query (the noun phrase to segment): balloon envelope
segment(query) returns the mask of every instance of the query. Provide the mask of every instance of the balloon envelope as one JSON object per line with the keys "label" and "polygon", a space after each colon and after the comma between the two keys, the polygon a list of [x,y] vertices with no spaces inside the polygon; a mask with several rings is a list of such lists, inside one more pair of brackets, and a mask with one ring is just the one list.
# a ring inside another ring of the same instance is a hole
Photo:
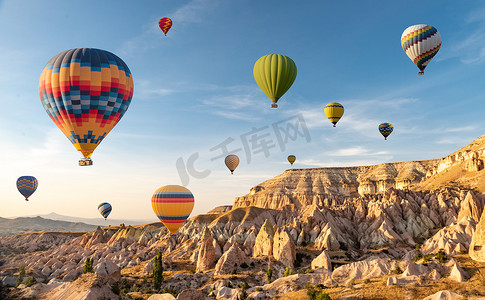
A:
{"label": "balloon envelope", "polygon": [[172,26],[172,20],[170,18],[166,17],[160,19],[158,24],[159,24],[160,29],[164,32],[165,36],[167,36],[166,35]]}
{"label": "balloon envelope", "polygon": [[99,144],[120,120],[130,105],[134,87],[132,75],[126,64],[117,56],[107,51],[89,48],[78,48],[62,52],[52,58],[46,65],[40,76],[39,83],[39,92],[42,105],[50,117],[59,128],[68,138],[78,151],[82,153],[85,158],[89,158]]}
{"label": "balloon envelope", "polygon": [[382,135],[384,136],[385,140],[387,140],[387,137],[392,133],[394,126],[390,123],[381,123],[379,126],[379,130]]}
{"label": "balloon envelope", "polygon": [[112,206],[108,203],[106,202],[104,202],[100,204],[99,203],[98,210],[102,216],[106,219],[108,217],[112,210]]}
{"label": "balloon envelope", "polygon": [[289,161],[291,165],[296,161],[296,156],[294,155],[289,155],[288,157],[288,161]]}
{"label": "balloon envelope", "polygon": [[261,89],[269,98],[273,103],[270,107],[277,107],[277,102],[287,91],[291,86],[296,78],[297,73],[297,69],[296,65],[292,59],[286,56],[277,54],[268,54],[258,59],[254,65],[253,74],[256,82]]}
{"label": "balloon envelope", "polygon": [[233,172],[237,167],[239,163],[239,159],[237,155],[232,154],[227,156],[226,156],[225,160],[225,164],[231,172],[232,175],[233,173]]}
{"label": "balloon envelope", "polygon": [[171,233],[175,233],[183,224],[188,218],[194,207],[194,196],[187,188],[177,185],[166,185],[156,190],[152,197],[151,202],[153,210],[159,219],[167,228]]}
{"label": "balloon envelope", "polygon": [[19,191],[25,198],[26,202],[28,199],[36,190],[38,186],[38,182],[36,178],[32,176],[22,176],[17,179],[17,180],[16,184]]}
{"label": "balloon envelope", "polygon": [[335,125],[333,125],[335,128],[337,123],[343,115],[344,113],[344,107],[339,103],[334,102],[326,105],[324,109],[324,112],[327,118]]}
{"label": "balloon envelope", "polygon": [[404,51],[408,56],[417,66],[420,70],[420,75],[424,74],[424,70],[433,57],[437,54],[441,46],[441,36],[437,29],[430,25],[422,24],[414,25],[407,28],[403,33],[401,37],[401,44]]}

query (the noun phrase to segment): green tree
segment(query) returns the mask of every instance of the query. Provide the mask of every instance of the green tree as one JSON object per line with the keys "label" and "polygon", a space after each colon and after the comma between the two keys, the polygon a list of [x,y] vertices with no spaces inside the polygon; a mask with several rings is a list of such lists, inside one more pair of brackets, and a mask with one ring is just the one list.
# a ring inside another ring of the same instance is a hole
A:
{"label": "green tree", "polygon": [[270,266],[268,266],[268,269],[266,273],[267,279],[267,283],[271,283],[272,273],[272,268],[271,270]]}
{"label": "green tree", "polygon": [[294,272],[288,267],[287,266],[284,273],[284,277],[286,277],[294,274]]}
{"label": "green tree", "polygon": [[163,272],[162,255],[160,251],[159,251],[157,255],[154,259],[153,277],[154,279],[154,288],[157,292],[158,291],[160,290],[163,279]]}
{"label": "green tree", "polygon": [[25,275],[25,267],[21,266],[19,270],[19,274],[17,278],[16,285],[17,286],[18,286],[23,282]]}
{"label": "green tree", "polygon": [[36,283],[36,279],[32,276],[30,276],[26,278],[25,279],[23,282],[27,287],[29,287]]}
{"label": "green tree", "polygon": [[85,264],[83,270],[83,274],[90,273],[94,273],[93,266],[94,258],[87,258],[85,262]]}
{"label": "green tree", "polygon": [[437,260],[441,263],[445,263],[448,259],[448,258],[446,254],[443,249],[439,249],[439,250],[435,257],[436,257]]}

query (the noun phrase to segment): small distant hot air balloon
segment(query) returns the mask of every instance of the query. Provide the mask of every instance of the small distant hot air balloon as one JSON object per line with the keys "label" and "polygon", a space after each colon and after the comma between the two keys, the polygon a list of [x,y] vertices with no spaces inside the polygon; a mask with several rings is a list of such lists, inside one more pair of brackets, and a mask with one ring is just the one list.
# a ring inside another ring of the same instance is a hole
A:
{"label": "small distant hot air balloon", "polygon": [[269,98],[273,103],[271,107],[276,108],[278,107],[276,103],[288,90],[292,86],[297,74],[297,69],[296,65],[292,59],[286,56],[277,54],[268,54],[258,59],[254,66],[253,73],[256,82],[261,89]]}
{"label": "small distant hot air balloon", "polygon": [[19,191],[25,198],[26,202],[28,199],[36,190],[38,186],[38,182],[36,178],[32,176],[22,176],[17,179],[17,180],[16,184]]}
{"label": "small distant hot air balloon", "polygon": [[153,210],[159,219],[167,228],[172,234],[177,232],[178,228],[181,227],[188,218],[194,207],[194,196],[187,188],[177,185],[166,185],[156,190],[152,197],[151,202]]}
{"label": "small distant hot air balloon", "polygon": [[379,126],[379,130],[382,135],[384,136],[385,140],[387,140],[387,137],[392,133],[394,126],[390,123],[381,123]]}
{"label": "small distant hot air balloon", "polygon": [[333,127],[336,127],[337,122],[338,122],[344,113],[344,108],[340,103],[332,102],[334,103],[329,103],[325,106],[324,110],[325,116],[329,119],[332,124],[333,122]]}
{"label": "small distant hot air balloon", "polygon": [[403,33],[401,37],[401,44],[404,51],[408,56],[417,66],[420,70],[419,75],[423,75],[426,67],[431,60],[437,53],[441,46],[441,38],[440,34],[436,28],[430,25],[422,24],[409,26]]}
{"label": "small distant hot air balloon", "polygon": [[100,204],[99,203],[98,210],[100,213],[105,219],[106,220],[109,215],[110,214],[112,210],[112,206],[108,203],[106,202],[104,202]]}
{"label": "small distant hot air balloon", "polygon": [[233,172],[237,167],[239,163],[239,159],[237,155],[232,154],[227,156],[226,156],[225,160],[225,164],[231,172],[232,175],[233,173]]}
{"label": "small distant hot air balloon", "polygon": [[49,116],[74,146],[85,158],[79,161],[79,165],[93,165],[90,157],[95,149],[120,120],[127,110],[131,102],[134,88],[132,75],[128,67],[118,56],[104,50],[89,48],[78,48],[61,52],[48,61],[40,75],[39,84],[39,93],[42,104]]}
{"label": "small distant hot air balloon", "polygon": [[294,155],[289,155],[287,159],[288,159],[288,163],[289,161],[292,166],[293,164],[296,160],[296,156]]}
{"label": "small distant hot air balloon", "polygon": [[166,17],[160,19],[158,24],[159,24],[160,29],[164,32],[165,36],[167,36],[166,35],[172,26],[172,20],[170,18]]}

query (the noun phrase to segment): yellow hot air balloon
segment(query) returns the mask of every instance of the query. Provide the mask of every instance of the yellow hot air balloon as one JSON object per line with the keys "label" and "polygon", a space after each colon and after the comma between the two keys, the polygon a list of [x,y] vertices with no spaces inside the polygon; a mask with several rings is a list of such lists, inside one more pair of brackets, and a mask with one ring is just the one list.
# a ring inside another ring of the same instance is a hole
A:
{"label": "yellow hot air balloon", "polygon": [[237,167],[239,163],[239,159],[237,155],[232,154],[225,157],[225,163],[228,168],[231,172],[232,175],[233,173],[233,172]]}
{"label": "yellow hot air balloon", "polygon": [[288,157],[288,161],[289,161],[292,166],[293,164],[296,160],[296,156],[294,155],[289,155]]}
{"label": "yellow hot air balloon", "polygon": [[344,108],[341,104],[336,102],[332,102],[327,104],[324,109],[324,112],[327,118],[333,123],[333,127],[336,127],[337,122],[338,122],[344,113]]}
{"label": "yellow hot air balloon", "polygon": [[177,231],[189,217],[194,207],[194,196],[187,188],[177,185],[166,185],[156,190],[152,197],[151,202],[153,210],[159,219],[167,228],[172,234],[177,232]]}
{"label": "yellow hot air balloon", "polygon": [[277,54],[268,54],[258,59],[254,66],[253,73],[256,82],[261,89],[269,98],[274,103],[270,106],[274,108],[278,107],[276,103],[287,91],[293,83],[297,74],[297,69],[296,65],[292,59],[286,56]]}

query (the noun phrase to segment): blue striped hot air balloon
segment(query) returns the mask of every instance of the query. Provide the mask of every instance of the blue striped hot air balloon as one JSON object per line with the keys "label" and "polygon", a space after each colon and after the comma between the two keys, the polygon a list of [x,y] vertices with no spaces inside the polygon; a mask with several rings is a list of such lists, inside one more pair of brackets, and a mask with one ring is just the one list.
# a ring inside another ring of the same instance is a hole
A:
{"label": "blue striped hot air balloon", "polygon": [[177,232],[178,228],[181,227],[188,218],[194,207],[194,196],[187,188],[177,185],[166,185],[156,190],[152,197],[151,202],[153,210],[159,219],[167,228],[172,234]]}
{"label": "blue striped hot air balloon", "polygon": [[38,182],[36,178],[33,176],[22,176],[17,179],[17,180],[16,184],[19,191],[25,198],[26,202],[28,199],[36,190],[38,186]]}
{"label": "blue striped hot air balloon", "polygon": [[378,128],[380,133],[384,136],[385,140],[387,140],[387,138],[393,131],[394,126],[390,123],[381,123]]}
{"label": "blue striped hot air balloon", "polygon": [[99,203],[98,210],[100,213],[105,219],[106,220],[109,215],[110,214],[112,210],[112,206],[108,203],[106,202],[104,202],[100,204]]}

